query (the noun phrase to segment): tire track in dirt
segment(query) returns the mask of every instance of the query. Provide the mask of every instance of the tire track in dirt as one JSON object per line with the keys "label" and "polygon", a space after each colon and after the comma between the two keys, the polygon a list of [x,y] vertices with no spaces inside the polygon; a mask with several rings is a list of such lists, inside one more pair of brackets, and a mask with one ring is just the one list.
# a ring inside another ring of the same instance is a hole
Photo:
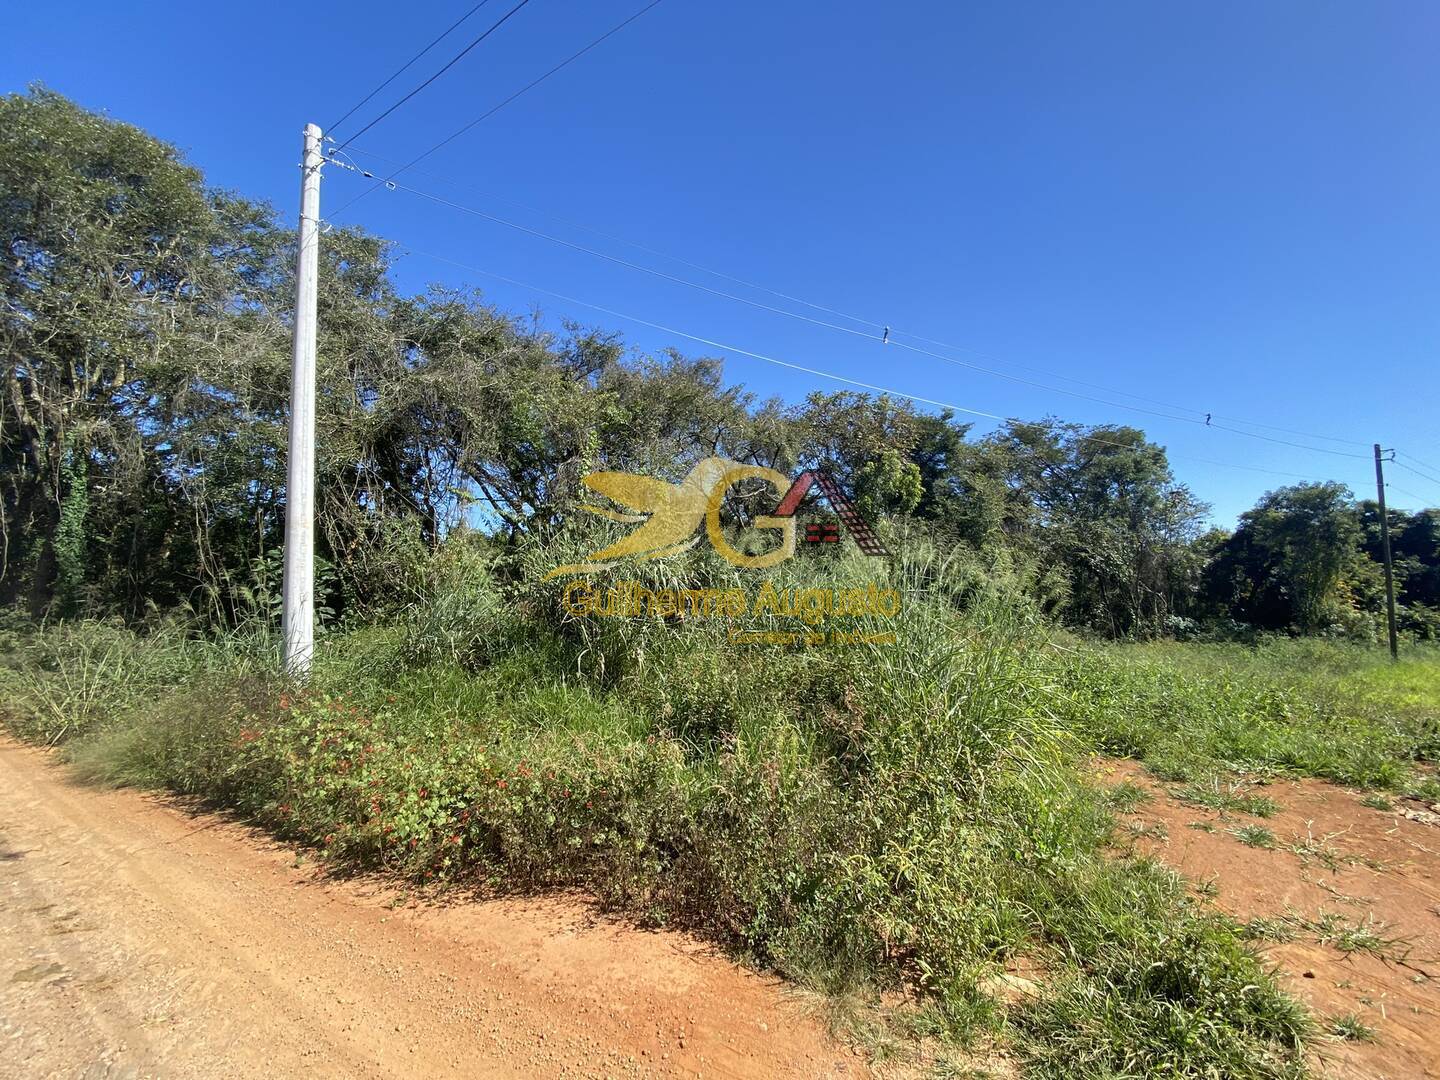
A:
{"label": "tire track in dirt", "polygon": [[296,867],[294,853],[252,829],[150,795],[78,787],[47,754],[0,740],[0,1077],[76,1076],[271,1077],[279,1076],[688,1077],[854,1077],[865,1071],[777,981],[743,971],[684,934],[645,932],[598,916],[579,898],[394,906],[398,896],[376,881],[338,882]]}

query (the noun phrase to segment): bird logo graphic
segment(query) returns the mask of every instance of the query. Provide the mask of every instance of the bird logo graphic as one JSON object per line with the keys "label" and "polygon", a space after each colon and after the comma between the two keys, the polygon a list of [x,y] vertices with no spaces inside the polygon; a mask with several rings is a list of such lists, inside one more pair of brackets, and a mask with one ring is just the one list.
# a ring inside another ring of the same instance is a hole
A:
{"label": "bird logo graphic", "polygon": [[[584,510],[617,522],[641,524],[638,529],[580,562],[554,568],[546,578],[587,573],[608,569],[623,559],[652,560],[674,555],[697,544],[702,521],[709,541],[719,554],[734,565],[752,569],[770,568],[793,556],[797,539],[794,515],[807,491],[816,483],[866,555],[884,556],[889,554],[832,478],[822,471],[807,471],[794,481],[774,469],[714,456],[699,460],[679,484],[631,473],[609,471],[589,474],[582,480],[586,488],[632,511],[625,513],[597,503],[583,503]],[[762,554],[748,554],[733,547],[722,528],[720,515],[726,495],[737,483],[753,479],[764,480],[782,495],[773,513],[755,517],[752,524],[757,529],[778,531],[780,545]],[[830,533],[824,539],[838,540],[838,533]]]}
{"label": "bird logo graphic", "polygon": [[584,562],[555,568],[546,578],[604,570],[624,559],[649,560],[663,558],[688,549],[698,541],[697,531],[703,521],[712,544],[724,558],[741,567],[760,568],[776,565],[795,553],[795,520],[764,515],[753,520],[756,528],[779,530],[782,541],[776,549],[760,555],[749,555],[736,550],[724,535],[719,515],[725,496],[733,485],[751,477],[767,480],[781,493],[791,486],[789,478],[775,470],[718,457],[708,457],[698,461],[680,483],[673,484],[647,476],[621,472],[602,472],[586,475],[583,485],[634,512],[624,513],[593,503],[584,504],[585,510],[614,521],[644,524],[622,539],[588,556]]}

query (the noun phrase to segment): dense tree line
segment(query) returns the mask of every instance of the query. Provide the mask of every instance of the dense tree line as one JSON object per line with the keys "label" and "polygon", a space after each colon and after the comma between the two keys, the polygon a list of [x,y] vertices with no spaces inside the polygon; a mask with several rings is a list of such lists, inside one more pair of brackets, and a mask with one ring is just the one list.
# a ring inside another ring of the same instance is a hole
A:
{"label": "dense tree line", "polygon": [[[696,458],[718,454],[791,472],[818,466],[831,470],[870,516],[903,518],[983,557],[1002,558],[1056,618],[1114,636],[1251,628],[1374,633],[1382,604],[1377,509],[1335,484],[1300,485],[1266,494],[1233,533],[1203,530],[1207,508],[1172,476],[1164,451],[1135,427],[1013,422],[979,439],[949,414],[923,414],[907,402],[853,393],[815,393],[798,405],[759,399],[724,380],[718,359],[634,355],[614,333],[568,324],[560,334],[487,305],[478,294],[438,288],[403,296],[390,279],[387,243],[346,228],[325,234],[320,297],[319,483],[322,578],[328,611],[358,613],[385,603],[404,570],[463,523],[504,544],[546,538],[575,514],[581,476],[600,467],[679,476]],[[222,623],[268,609],[279,587],[293,236],[267,207],[211,187],[172,147],[42,89],[0,99],[0,228],[4,242],[4,382],[0,413],[0,601],[37,617],[101,611],[132,618],[181,605]],[[1390,514],[1404,625],[1418,635],[1440,636],[1440,510]]]}

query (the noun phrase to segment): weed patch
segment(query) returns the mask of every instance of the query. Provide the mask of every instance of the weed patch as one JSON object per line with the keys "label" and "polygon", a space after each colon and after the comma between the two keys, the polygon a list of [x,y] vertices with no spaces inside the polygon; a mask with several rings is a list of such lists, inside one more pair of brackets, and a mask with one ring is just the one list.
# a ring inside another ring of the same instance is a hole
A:
{"label": "weed patch", "polygon": [[1244,931],[1251,939],[1277,942],[1304,939],[1332,947],[1343,953],[1365,953],[1387,962],[1404,963],[1412,953],[1408,939],[1388,935],[1386,925],[1370,916],[1361,921],[1351,921],[1336,912],[1322,912],[1312,918],[1290,910],[1281,915],[1255,919],[1244,925]]}
{"label": "weed patch", "polygon": [[[1297,1075],[1310,1021],[1264,972],[1251,943],[1285,933],[1322,936],[1345,950],[1402,951],[1379,927],[1334,923],[1232,924],[1205,907],[1204,896],[1148,860],[1113,855],[1114,813],[1139,810],[1149,795],[1139,783],[1092,789],[1081,777],[1092,752],[1127,748],[1175,770],[1178,798],[1221,813],[1268,817],[1276,806],[1251,783],[1218,778],[1239,759],[1250,776],[1272,771],[1293,728],[1273,717],[1302,699],[1213,692],[1213,673],[1171,687],[1183,736],[1210,725],[1188,744],[1159,731],[1160,681],[1128,705],[1134,650],[1060,647],[1035,614],[996,597],[970,596],[962,614],[936,566],[906,570],[905,595],[918,597],[895,628],[908,647],[819,651],[735,647],[714,625],[667,626],[662,619],[577,624],[525,592],[522,605],[496,603],[463,565],[444,569],[445,588],[476,599],[328,638],[304,690],[275,677],[261,647],[74,627],[46,629],[0,657],[12,729],[34,740],[61,740],[79,771],[96,782],[172,788],[239,810],[334,867],[377,869],[423,883],[466,882],[509,892],[577,885],[644,923],[690,927],[837,999],[903,989],[921,1006],[906,1024],[876,1036],[876,1046],[924,1040],[937,1060],[965,1061],[975,1046],[994,1046],[1038,1076],[1146,1075],[1268,1077]],[[993,993],[994,971],[1019,956],[1046,972],[1035,993],[1012,998]],[[1312,761],[1358,770],[1365,758],[1316,742]],[[1260,708],[1272,715],[1266,755],[1244,730]],[[1264,825],[1233,827],[1240,842],[1275,845]],[[1389,765],[1404,775],[1399,743],[1372,744]],[[1296,853],[1321,860],[1333,853],[1319,841]],[[1154,826],[1131,821],[1130,833],[1164,839]]]}
{"label": "weed patch", "polygon": [[1154,643],[1119,646],[1087,645],[1068,655],[1058,675],[1067,719],[1104,753],[1140,759],[1165,780],[1188,781],[1226,771],[1314,776],[1360,787],[1398,790],[1408,782],[1412,762],[1434,762],[1440,751],[1440,666],[1422,649],[1419,657],[1392,666],[1372,649],[1313,641],[1269,641],[1257,646]]}
{"label": "weed patch", "polygon": [[1106,789],[1106,799],[1109,805],[1118,812],[1125,813],[1132,812],[1152,799],[1151,793],[1141,786],[1127,780]]}
{"label": "weed patch", "polygon": [[1364,1023],[1358,1015],[1351,1013],[1331,1018],[1327,1026],[1330,1033],[1337,1038],[1348,1041],[1369,1042],[1374,1041],[1376,1034],[1375,1029]]}
{"label": "weed patch", "polygon": [[1230,834],[1247,846],[1265,849],[1273,849],[1276,845],[1275,835],[1268,828],[1258,825],[1246,825],[1230,829]]}
{"label": "weed patch", "polygon": [[1227,812],[1241,813],[1264,818],[1272,817],[1279,809],[1278,804],[1266,796],[1252,794],[1243,783],[1224,783],[1217,777],[1213,777],[1207,782],[1194,782],[1170,791],[1172,797],[1189,804]]}

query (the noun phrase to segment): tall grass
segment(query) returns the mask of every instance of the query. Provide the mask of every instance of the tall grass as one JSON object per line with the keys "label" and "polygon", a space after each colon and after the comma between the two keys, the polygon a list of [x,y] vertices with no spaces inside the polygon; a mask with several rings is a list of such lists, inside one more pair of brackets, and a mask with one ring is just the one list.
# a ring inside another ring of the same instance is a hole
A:
{"label": "tall grass", "polygon": [[1226,769],[1316,776],[1365,787],[1397,788],[1411,776],[1411,763],[1440,761],[1440,648],[1412,645],[1401,664],[1392,664],[1382,650],[1338,642],[1275,639],[1256,646],[1160,643],[1100,646],[1076,643],[1060,669],[1062,712],[1069,726],[1106,753],[1141,758],[1167,779],[1192,779]]}
{"label": "tall grass", "polygon": [[[896,632],[897,646],[780,647],[731,643],[722,620],[687,618],[590,619],[567,615],[521,556],[507,567],[457,546],[425,570],[415,606],[391,623],[329,638],[304,691],[278,680],[250,651],[183,635],[138,637],[93,627],[52,628],[13,647],[5,662],[12,728],[32,739],[64,737],[75,764],[96,781],[170,787],[234,807],[341,865],[380,868],[423,882],[470,881],[505,890],[576,884],[644,921],[694,927],[794,977],[834,991],[905,986],[921,995],[931,1031],[963,1045],[983,1036],[1007,1045],[1039,1075],[1283,1076],[1295,1073],[1308,1021],[1271,981],[1230,924],[1194,906],[1173,874],[1106,853],[1112,822],[1104,800],[1082,780],[1080,765],[1093,750],[1179,755],[1163,721],[1168,708],[1217,760],[1252,753],[1256,709],[1275,718],[1266,753],[1302,768],[1336,763],[1377,776],[1420,744],[1381,739],[1375,763],[1317,741],[1307,758],[1286,708],[1206,662],[1175,688],[1183,654],[1102,649],[1061,638],[1005,584],[1006,571],[916,545],[895,565],[859,558],[781,567],[769,575],[777,586],[854,585],[878,573],[907,597],[899,619],[849,618],[844,628]],[[726,564],[703,555],[625,571],[647,583],[758,587]],[[1047,972],[1039,999],[1007,1005],[987,992],[987,975],[1020,960]],[[110,692],[86,671],[134,671]],[[770,616],[764,626],[808,630],[802,620]],[[93,688],[65,699],[73,682]]]}
{"label": "tall grass", "polygon": [[226,678],[248,668],[272,669],[277,652],[269,628],[251,623],[219,638],[198,633],[180,619],[159,620],[139,633],[115,621],[59,621],[38,631],[0,633],[0,721],[22,738],[52,745],[89,734],[106,725],[124,722],[134,710],[149,707],[160,695],[217,677]]}

